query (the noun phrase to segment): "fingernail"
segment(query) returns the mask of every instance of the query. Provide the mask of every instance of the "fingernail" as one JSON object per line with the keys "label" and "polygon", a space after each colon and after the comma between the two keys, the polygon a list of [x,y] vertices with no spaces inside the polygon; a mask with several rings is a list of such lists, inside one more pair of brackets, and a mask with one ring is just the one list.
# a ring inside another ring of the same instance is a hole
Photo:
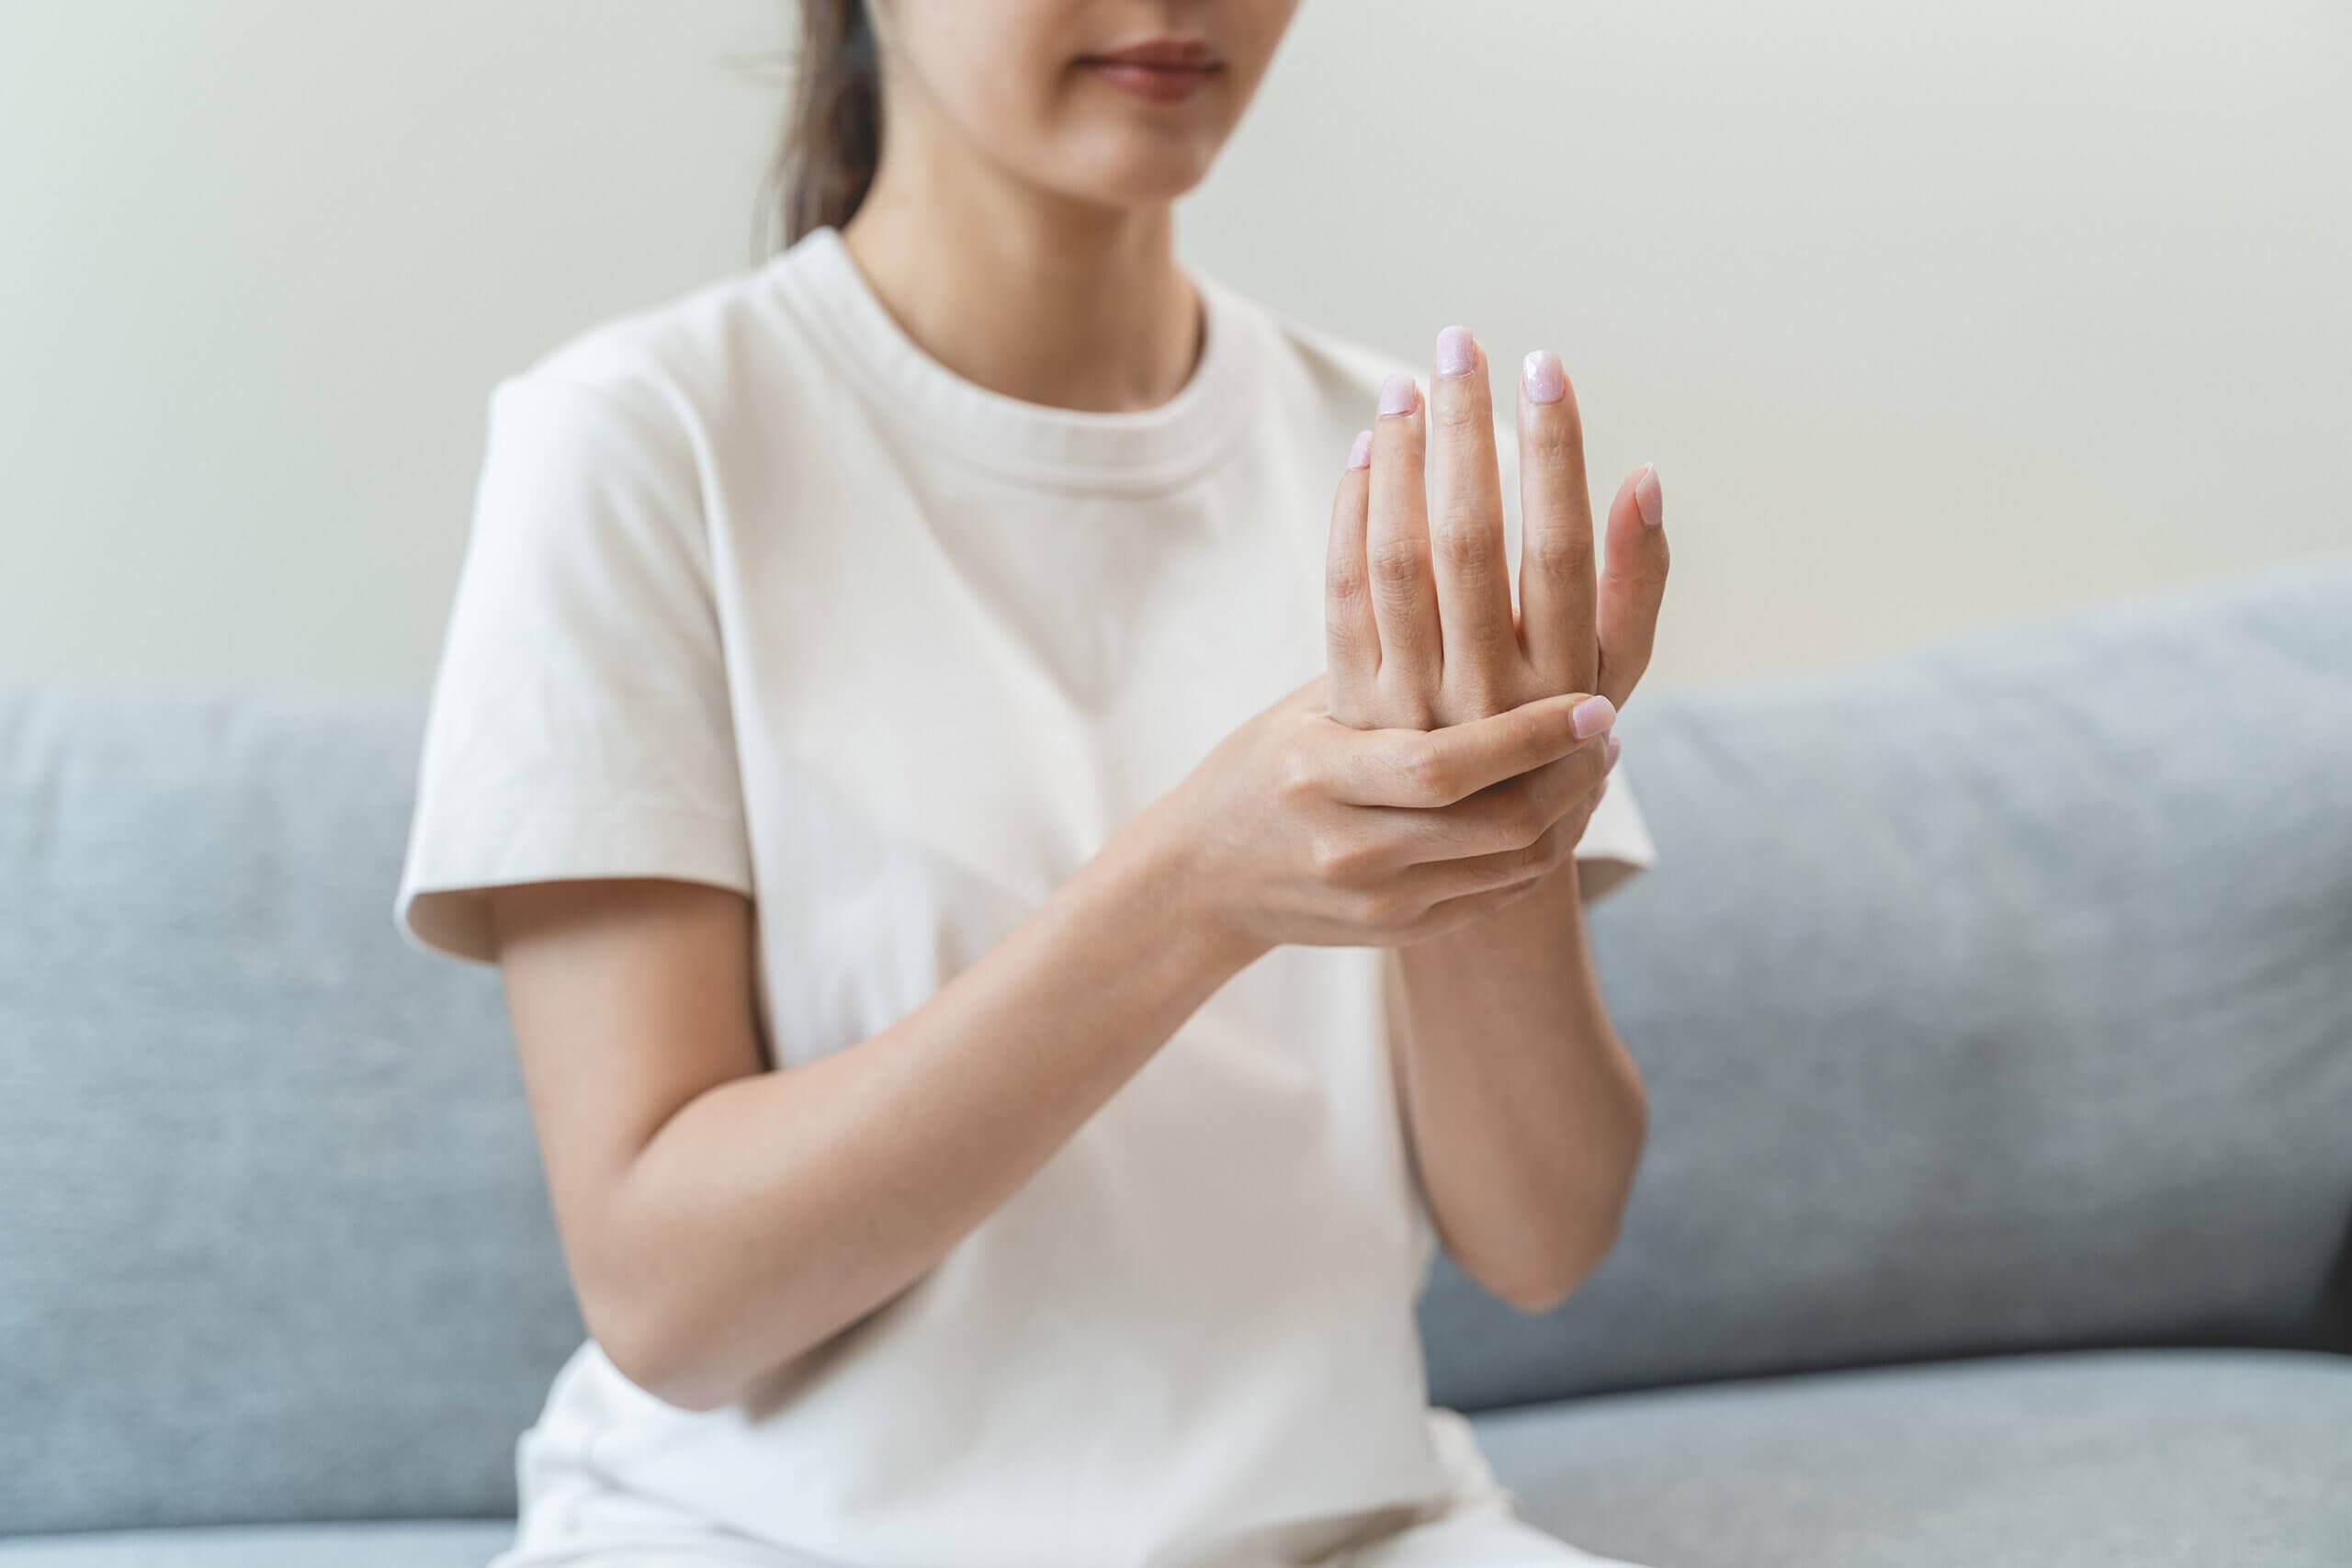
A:
{"label": "fingernail", "polygon": [[1605,752],[1604,773],[1613,771],[1622,750],[1622,741],[1612,729],[1605,739]]}
{"label": "fingernail", "polygon": [[1369,468],[1372,433],[1369,429],[1360,432],[1355,437],[1351,449],[1348,465],[1351,469],[1360,469]]}
{"label": "fingernail", "polygon": [[1595,694],[1586,698],[1571,710],[1572,731],[1578,739],[1589,739],[1612,725],[1615,715],[1614,707],[1605,696]]}
{"label": "fingernail", "polygon": [[1383,416],[1409,413],[1418,402],[1418,392],[1413,378],[1401,373],[1392,373],[1384,380],[1379,396],[1378,414]]}
{"label": "fingernail", "polygon": [[1654,463],[1646,465],[1634,488],[1634,496],[1645,525],[1653,529],[1661,526],[1663,519],[1663,502],[1661,483]]}
{"label": "fingernail", "polygon": [[1535,350],[1527,355],[1522,366],[1522,387],[1530,401],[1541,404],[1555,403],[1564,397],[1566,389],[1564,370],[1557,355],[1549,350]]}
{"label": "fingernail", "polygon": [[1469,375],[1475,367],[1475,343],[1467,327],[1453,325],[1443,330],[1437,338],[1435,359],[1438,372],[1447,378]]}

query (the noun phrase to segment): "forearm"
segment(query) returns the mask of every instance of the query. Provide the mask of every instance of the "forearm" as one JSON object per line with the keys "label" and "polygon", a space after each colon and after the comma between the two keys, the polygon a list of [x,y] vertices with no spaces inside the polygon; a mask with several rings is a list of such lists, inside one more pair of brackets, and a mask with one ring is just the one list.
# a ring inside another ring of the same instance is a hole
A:
{"label": "forearm", "polygon": [[1577,866],[1565,863],[1531,894],[1477,924],[1398,950],[1400,1076],[1417,1161],[1439,1233],[1457,1263],[1496,1292],[1529,1311],[1551,1305],[1582,1280],[1611,1245],[1646,1131],[1646,1103],[1640,1075],[1609,1021],[1590,959]]}
{"label": "forearm", "polygon": [[888,1030],[808,1066],[733,1080],[690,1101],[647,1145],[618,1190],[608,1235],[634,1280],[635,1356],[658,1393],[675,1403],[706,1407],[731,1401],[749,1381],[827,1339],[902,1292],[1007,1200],[1250,957],[1203,934],[1174,909],[1170,863],[1142,822],[1087,864],[1009,937]]}

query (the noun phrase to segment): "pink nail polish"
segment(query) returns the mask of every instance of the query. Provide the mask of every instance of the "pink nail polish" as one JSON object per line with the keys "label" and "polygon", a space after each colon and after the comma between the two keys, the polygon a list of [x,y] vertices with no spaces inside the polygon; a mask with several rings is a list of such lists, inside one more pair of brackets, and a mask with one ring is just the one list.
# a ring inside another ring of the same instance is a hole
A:
{"label": "pink nail polish", "polygon": [[1369,429],[1359,433],[1353,440],[1347,466],[1352,469],[1361,469],[1369,468],[1372,433]]}
{"label": "pink nail polish", "polygon": [[1380,391],[1377,412],[1382,416],[1410,413],[1418,402],[1418,389],[1412,378],[1401,373],[1392,373],[1385,379]]}
{"label": "pink nail polish", "polygon": [[1547,350],[1536,350],[1527,355],[1522,366],[1522,387],[1531,402],[1544,404],[1557,403],[1565,396],[1566,387],[1564,370],[1557,355]]}
{"label": "pink nail polish", "polygon": [[1613,771],[1622,750],[1622,742],[1612,728],[1605,741],[1605,753],[1604,774]]}
{"label": "pink nail polish", "polygon": [[1476,358],[1474,339],[1467,327],[1453,325],[1442,330],[1436,341],[1436,368],[1440,374],[1451,378],[1469,375],[1475,367]]}
{"label": "pink nail polish", "polygon": [[1596,694],[1587,697],[1571,710],[1572,731],[1578,739],[1585,739],[1609,728],[1613,722],[1615,708],[1605,696]]}
{"label": "pink nail polish", "polygon": [[1661,526],[1663,519],[1663,502],[1661,483],[1654,463],[1646,466],[1634,486],[1634,496],[1645,525],[1650,528]]}

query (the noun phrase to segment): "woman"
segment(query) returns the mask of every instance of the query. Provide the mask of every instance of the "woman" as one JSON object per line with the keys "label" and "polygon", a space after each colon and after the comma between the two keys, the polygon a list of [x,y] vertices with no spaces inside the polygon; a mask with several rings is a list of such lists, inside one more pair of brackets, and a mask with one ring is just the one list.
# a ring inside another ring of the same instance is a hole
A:
{"label": "woman", "polygon": [[1169,207],[1204,175],[1269,62],[1294,0],[885,0],[873,9],[812,3],[786,191],[797,242],[767,265],[580,337],[497,389],[475,520],[435,693],[399,911],[413,941],[501,967],[566,1259],[590,1333],[520,1447],[521,1528],[503,1567],[695,1563],[1160,1568],[1591,1562],[1519,1520],[1456,1415],[1428,1409],[1413,1305],[1433,1245],[1522,1309],[1557,1303],[1608,1248],[1644,1136],[1643,1088],[1596,995],[1580,904],[1650,854],[1607,732],[1646,660],[1668,560],[1651,469],[1619,489],[1596,580],[1575,404],[1554,356],[1529,357],[1518,409],[1525,544],[1517,612],[1486,356],[1466,332],[1443,334],[1429,390],[1176,265]]}

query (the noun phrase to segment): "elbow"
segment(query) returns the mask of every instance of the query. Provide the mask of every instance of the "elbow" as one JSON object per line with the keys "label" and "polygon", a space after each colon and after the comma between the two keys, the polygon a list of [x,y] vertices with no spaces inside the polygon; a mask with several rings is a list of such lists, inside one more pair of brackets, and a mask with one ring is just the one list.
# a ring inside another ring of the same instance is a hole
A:
{"label": "elbow", "polygon": [[740,1380],[713,1354],[721,1338],[705,1314],[696,1313],[687,1292],[662,1288],[663,1269],[656,1262],[607,1247],[602,1267],[573,1269],[575,1292],[588,1332],[609,1364],[638,1389],[666,1404],[692,1413],[707,1413],[732,1404],[741,1394]]}
{"label": "elbow", "polygon": [[665,1321],[665,1314],[641,1292],[624,1292],[608,1287],[596,1288],[582,1280],[575,1282],[585,1327],[605,1359],[632,1385],[662,1403],[693,1412],[717,1407],[697,1374],[686,1337]]}
{"label": "elbow", "polygon": [[583,1294],[582,1310],[590,1333],[606,1359],[630,1383],[660,1402],[690,1413],[708,1413],[733,1404],[741,1391],[712,1366],[694,1338],[639,1306],[623,1310],[610,1301],[593,1306]]}
{"label": "elbow", "polygon": [[606,1284],[602,1290],[581,1289],[579,1295],[585,1325],[608,1363],[633,1385],[656,1400],[689,1414],[708,1414],[741,1403],[774,1372],[821,1342],[821,1337],[796,1337],[774,1343],[758,1342],[742,1333],[741,1316],[729,1316],[714,1303],[708,1292],[679,1286],[660,1289],[645,1282],[641,1270],[635,1289]]}
{"label": "elbow", "polygon": [[1546,1255],[1523,1257],[1509,1270],[1495,1269],[1480,1280],[1493,1294],[1521,1314],[1537,1316],[1555,1310],[1587,1281],[1615,1245],[1619,1227],[1614,1213],[1602,1224],[1579,1227],[1577,1234],[1560,1238],[1560,1244]]}
{"label": "elbow", "polygon": [[1539,1315],[1556,1309],[1596,1271],[1618,1243],[1646,1133],[1647,1108],[1638,1089],[1633,1100],[1629,1124],[1632,1135],[1621,1179],[1598,1201],[1589,1195],[1576,1203],[1565,1224],[1555,1220],[1541,1226],[1535,1241],[1515,1249],[1515,1257],[1479,1272],[1478,1279],[1495,1295],[1521,1313]]}

